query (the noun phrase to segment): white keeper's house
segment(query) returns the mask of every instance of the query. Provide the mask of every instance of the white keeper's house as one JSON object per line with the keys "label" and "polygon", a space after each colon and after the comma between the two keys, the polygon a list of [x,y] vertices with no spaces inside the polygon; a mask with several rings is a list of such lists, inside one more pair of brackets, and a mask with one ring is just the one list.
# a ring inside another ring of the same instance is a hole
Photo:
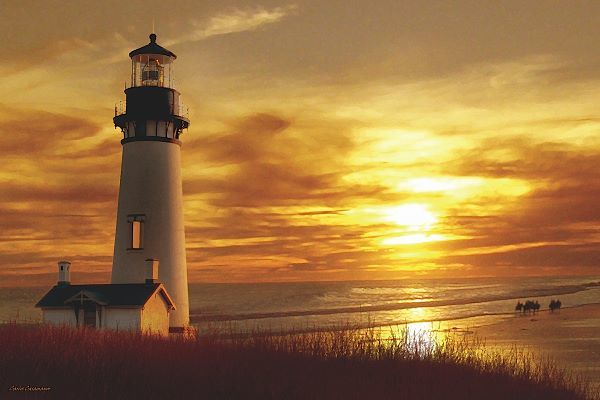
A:
{"label": "white keeper's house", "polygon": [[169,331],[169,313],[176,308],[174,303],[162,283],[157,282],[157,260],[148,260],[148,277],[144,283],[100,284],[70,285],[70,263],[65,261],[58,262],[59,274],[59,282],[35,305],[42,309],[44,322],[57,325],[82,326],[90,328],[137,331],[153,334],[168,335]]}
{"label": "white keeper's house", "polygon": [[181,175],[181,134],[190,126],[187,112],[174,85],[173,64],[177,56],[156,43],[156,34],[150,34],[150,43],[128,53],[131,60],[131,84],[125,89],[126,101],[115,107],[114,125],[122,132],[122,159],[111,283],[101,284],[70,284],[71,264],[67,261],[58,262],[58,283],[35,306],[41,308],[44,323],[105,329],[129,330],[162,334],[176,333],[189,333],[189,308]]}

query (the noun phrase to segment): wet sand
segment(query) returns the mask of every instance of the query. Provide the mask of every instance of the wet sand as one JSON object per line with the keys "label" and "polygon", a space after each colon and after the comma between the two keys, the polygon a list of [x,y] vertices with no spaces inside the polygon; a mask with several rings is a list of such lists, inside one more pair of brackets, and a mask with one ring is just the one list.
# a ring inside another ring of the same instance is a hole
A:
{"label": "wet sand", "polygon": [[508,350],[516,348],[532,352],[538,356],[549,357],[568,370],[581,375],[600,386],[600,304],[592,304],[564,309],[552,313],[546,309],[533,314],[523,314],[517,313],[510,315],[477,317],[446,321],[408,324],[407,328],[415,332],[428,330],[433,332],[438,336],[451,332],[461,335],[476,335],[484,340],[487,347],[496,350]]}

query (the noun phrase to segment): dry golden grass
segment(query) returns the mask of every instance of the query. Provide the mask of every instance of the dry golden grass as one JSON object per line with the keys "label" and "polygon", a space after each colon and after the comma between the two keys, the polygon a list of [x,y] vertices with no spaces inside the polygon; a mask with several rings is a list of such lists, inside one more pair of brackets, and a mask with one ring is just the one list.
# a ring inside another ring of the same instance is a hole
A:
{"label": "dry golden grass", "polygon": [[260,332],[230,335],[212,333],[200,335],[195,339],[169,339],[119,332],[8,324],[0,326],[0,382],[4,395],[22,398],[23,393],[10,392],[8,388],[34,386],[52,388],[48,392],[28,394],[46,398],[127,399],[388,399],[584,399],[599,398],[590,385],[568,374],[548,360],[541,360],[517,350],[505,353],[490,352],[479,340],[453,335],[437,342],[424,335],[411,336],[404,330],[383,333],[376,329],[342,329],[331,332],[305,332],[277,334]]}

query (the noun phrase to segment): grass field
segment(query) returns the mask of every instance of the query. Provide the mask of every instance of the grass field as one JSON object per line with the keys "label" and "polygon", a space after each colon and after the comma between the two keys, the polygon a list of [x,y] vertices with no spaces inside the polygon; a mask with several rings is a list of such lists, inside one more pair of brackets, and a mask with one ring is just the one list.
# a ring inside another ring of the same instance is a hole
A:
{"label": "grass field", "polygon": [[343,329],[332,332],[319,332],[288,334],[254,334],[229,336],[206,334],[194,339],[168,339],[129,333],[32,325],[0,324],[0,381],[2,398],[123,399],[492,399],[595,399],[600,398],[587,383],[569,375],[548,360],[540,360],[517,350],[503,354],[490,352],[475,339],[453,336],[436,343],[425,337],[410,337],[404,330],[381,336],[376,329],[365,330]]}

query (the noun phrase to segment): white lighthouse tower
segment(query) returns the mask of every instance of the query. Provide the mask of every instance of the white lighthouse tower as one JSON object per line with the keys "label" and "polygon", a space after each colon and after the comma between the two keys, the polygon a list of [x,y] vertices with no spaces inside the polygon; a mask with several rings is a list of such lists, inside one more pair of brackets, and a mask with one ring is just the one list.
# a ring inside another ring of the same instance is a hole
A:
{"label": "white lighthouse tower", "polygon": [[157,44],[155,34],[150,34],[150,43],[129,53],[132,62],[131,77],[131,86],[125,90],[127,107],[115,110],[114,124],[121,129],[124,137],[121,141],[123,151],[111,282],[115,284],[143,282],[146,274],[145,260],[150,259],[159,260],[159,276],[175,303],[175,310],[169,314],[170,332],[183,332],[189,323],[189,306],[180,162],[181,141],[180,134],[190,125],[180,101],[179,92],[174,88],[173,65],[176,55]]}

